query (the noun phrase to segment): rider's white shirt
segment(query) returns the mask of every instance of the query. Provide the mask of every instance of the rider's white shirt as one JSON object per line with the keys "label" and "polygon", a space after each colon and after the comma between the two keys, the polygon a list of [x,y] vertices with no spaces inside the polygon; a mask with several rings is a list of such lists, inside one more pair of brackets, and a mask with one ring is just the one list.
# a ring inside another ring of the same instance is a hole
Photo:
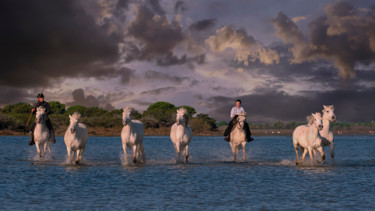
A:
{"label": "rider's white shirt", "polygon": [[235,107],[233,107],[230,114],[230,118],[233,118],[234,115],[237,115],[241,113],[245,113],[244,109],[242,108],[244,107],[239,107],[238,109],[235,105]]}

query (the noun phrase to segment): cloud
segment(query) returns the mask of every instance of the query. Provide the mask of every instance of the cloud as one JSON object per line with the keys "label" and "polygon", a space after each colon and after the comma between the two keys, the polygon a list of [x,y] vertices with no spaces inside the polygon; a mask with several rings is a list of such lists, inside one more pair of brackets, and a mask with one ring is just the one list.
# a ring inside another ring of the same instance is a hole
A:
{"label": "cloud", "polygon": [[292,21],[295,23],[296,23],[302,20],[305,20],[307,18],[304,16],[298,16],[293,18],[292,17]]}
{"label": "cloud", "polygon": [[174,9],[176,14],[182,12],[184,12],[186,9],[186,5],[183,1],[179,0],[180,1],[176,1]]}
{"label": "cloud", "polygon": [[42,0],[40,1],[16,1],[2,1],[0,4],[0,18],[3,24],[1,25],[3,33],[0,39],[0,55],[2,59],[0,66],[2,73],[0,83],[4,85],[22,87],[30,87],[39,85],[50,79],[57,79],[63,77],[69,77],[90,76],[92,69],[95,69],[94,74],[100,72],[100,76],[104,76],[113,75],[116,70],[113,66],[117,61],[119,57],[118,49],[119,35],[114,32],[110,34],[105,26],[98,25],[93,18],[86,12],[78,1],[71,0],[57,1]]}
{"label": "cloud", "polygon": [[173,91],[174,90],[176,90],[176,87],[172,87],[170,86],[168,87],[164,87],[156,89],[145,91],[141,92],[141,95],[157,95],[169,93]]}
{"label": "cloud", "polygon": [[232,49],[235,53],[236,59],[239,63],[244,63],[245,66],[248,66],[250,62],[260,61],[261,63],[268,64],[279,63],[279,56],[277,52],[262,45],[252,36],[247,34],[247,32],[243,29],[236,30],[233,26],[223,26],[216,31],[216,35],[210,36],[205,42],[208,47],[214,52],[218,53],[223,52],[228,49]]}
{"label": "cloud", "polygon": [[113,102],[112,96],[110,95],[105,95],[107,96],[101,95],[97,97],[96,97],[92,95],[85,96],[84,90],[82,89],[77,89],[72,92],[73,100],[72,102],[65,103],[68,107],[76,105],[79,105],[87,107],[99,107],[107,110],[111,110],[115,109],[111,102]]}
{"label": "cloud", "polygon": [[187,64],[192,68],[194,64],[202,64],[204,61],[205,55],[202,54],[191,57],[187,55],[178,56],[174,54],[176,48],[185,41],[186,35],[180,23],[178,16],[177,16],[171,21],[168,20],[167,16],[162,13],[155,13],[155,11],[145,5],[136,5],[136,15],[135,19],[130,21],[126,34],[127,38],[123,48],[126,55],[125,58],[125,62],[130,62],[135,60],[142,61],[155,61],[160,66],[180,65]]}
{"label": "cloud", "polygon": [[[0,101],[0,105],[12,104],[20,102],[29,102],[29,100],[27,98],[31,96],[23,89],[11,87],[4,86],[0,86],[0,97],[1,95]],[[34,96],[35,98],[33,99],[36,99],[36,95]]]}
{"label": "cloud", "polygon": [[343,1],[339,1],[335,3],[327,5],[325,9],[325,15],[317,18],[309,24],[308,40],[304,36],[295,23],[283,13],[281,12],[272,20],[273,24],[276,29],[276,34],[286,43],[291,44],[290,50],[293,54],[292,63],[299,63],[321,59],[332,62],[339,71],[339,76],[345,79],[355,78],[355,69],[356,64],[363,64],[367,65],[375,61],[375,30],[373,26],[375,25],[375,7],[368,9],[366,14],[362,14],[361,10],[358,10],[348,3]]}
{"label": "cloud", "polygon": [[212,18],[210,19],[206,19],[197,21],[191,24],[189,28],[192,30],[199,31],[205,30],[211,28],[216,25],[217,20],[216,18]]}
{"label": "cloud", "polygon": [[145,78],[148,79],[153,80],[157,79],[158,80],[169,81],[173,82],[177,84],[181,84],[182,82],[191,80],[191,78],[187,77],[181,77],[172,75],[169,73],[163,73],[155,71],[146,71],[145,74]]}

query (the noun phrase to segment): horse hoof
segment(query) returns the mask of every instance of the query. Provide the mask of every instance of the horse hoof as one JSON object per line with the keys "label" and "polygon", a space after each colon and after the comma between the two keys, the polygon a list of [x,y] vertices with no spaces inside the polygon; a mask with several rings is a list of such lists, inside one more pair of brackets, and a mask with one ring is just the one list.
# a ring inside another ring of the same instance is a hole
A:
{"label": "horse hoof", "polygon": [[137,163],[137,159],[135,157],[133,160],[133,164],[136,164]]}
{"label": "horse hoof", "polygon": [[79,160],[76,160],[75,163],[76,165],[79,164]]}

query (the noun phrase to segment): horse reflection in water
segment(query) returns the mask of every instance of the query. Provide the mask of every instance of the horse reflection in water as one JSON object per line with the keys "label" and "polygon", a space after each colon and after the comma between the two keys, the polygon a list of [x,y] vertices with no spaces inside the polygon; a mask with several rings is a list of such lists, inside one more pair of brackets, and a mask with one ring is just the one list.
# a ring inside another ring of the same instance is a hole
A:
{"label": "horse reflection in water", "polygon": [[37,151],[38,154],[40,158],[45,156],[46,155],[46,151],[48,148],[49,153],[51,152],[50,147],[50,133],[47,127],[46,122],[47,118],[48,118],[45,113],[45,108],[43,107],[38,107],[36,113],[36,125],[34,129],[34,139]]}
{"label": "horse reflection in water", "polygon": [[[139,161],[145,163],[146,161],[145,155],[143,147],[144,130],[144,126],[142,122],[138,120],[132,120],[132,108],[128,107],[126,107],[123,111],[123,127],[121,133],[122,145],[124,153],[125,161],[127,161],[127,148],[128,148],[132,149],[133,157],[133,163],[137,163]],[[141,154],[141,156],[142,160],[139,160],[139,154]]]}
{"label": "horse reflection in water", "polygon": [[233,160],[236,161],[237,155],[241,147],[242,147],[243,153],[243,161],[247,160],[246,159],[246,152],[245,148],[246,144],[246,133],[244,129],[244,125],[246,120],[246,113],[240,113],[233,123],[233,128],[230,134],[230,139],[229,143],[231,147],[233,155]]}
{"label": "horse reflection in water", "polygon": [[181,161],[181,157],[183,154],[184,151],[185,153],[184,158],[184,162],[186,163],[188,162],[189,154],[188,155],[189,144],[192,139],[192,130],[189,124],[190,117],[189,114],[186,109],[182,107],[177,110],[177,112],[176,123],[173,124],[171,129],[170,136],[172,142],[176,151],[176,162],[180,162]]}
{"label": "horse reflection in water", "polygon": [[67,158],[69,162],[72,162],[74,158],[74,153],[76,153],[76,157],[75,162],[77,165],[82,159],[82,155],[84,152],[85,148],[88,138],[88,130],[86,126],[82,123],[79,123],[80,117],[82,116],[78,113],[76,111],[73,115],[69,115],[70,120],[70,124],[68,128],[65,133],[64,138],[65,144],[67,148]]}

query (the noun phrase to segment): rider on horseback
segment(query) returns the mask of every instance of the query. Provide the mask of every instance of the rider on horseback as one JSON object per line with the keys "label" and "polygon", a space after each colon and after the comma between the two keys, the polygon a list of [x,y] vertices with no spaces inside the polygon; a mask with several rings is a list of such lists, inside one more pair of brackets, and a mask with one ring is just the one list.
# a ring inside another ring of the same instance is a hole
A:
{"label": "rider on horseback", "polygon": [[[45,108],[45,113],[47,116],[46,125],[49,130],[50,134],[50,140],[54,143],[56,143],[54,132],[52,125],[48,116],[51,112],[51,109],[49,104],[47,103],[49,102],[44,101],[44,97],[43,93],[39,94],[38,95],[38,101],[34,107],[32,108],[31,112],[34,113],[36,112],[36,108],[37,108],[40,106]],[[34,139],[34,131],[36,124],[34,121],[33,123],[30,127],[31,134],[31,138],[29,144],[30,145],[31,145],[35,144]]]}
{"label": "rider on horseback", "polygon": [[[238,114],[243,113],[245,113],[244,109],[241,106],[241,100],[237,99],[236,102],[236,106],[232,108],[230,115],[232,119],[229,123],[227,128],[225,131],[224,136],[226,136],[224,139],[224,140],[229,142],[230,140],[230,134],[232,130],[233,126],[233,122],[238,116]],[[244,127],[246,134],[246,138],[248,142],[254,140],[251,136],[251,131],[250,131],[248,123],[245,121]]]}

